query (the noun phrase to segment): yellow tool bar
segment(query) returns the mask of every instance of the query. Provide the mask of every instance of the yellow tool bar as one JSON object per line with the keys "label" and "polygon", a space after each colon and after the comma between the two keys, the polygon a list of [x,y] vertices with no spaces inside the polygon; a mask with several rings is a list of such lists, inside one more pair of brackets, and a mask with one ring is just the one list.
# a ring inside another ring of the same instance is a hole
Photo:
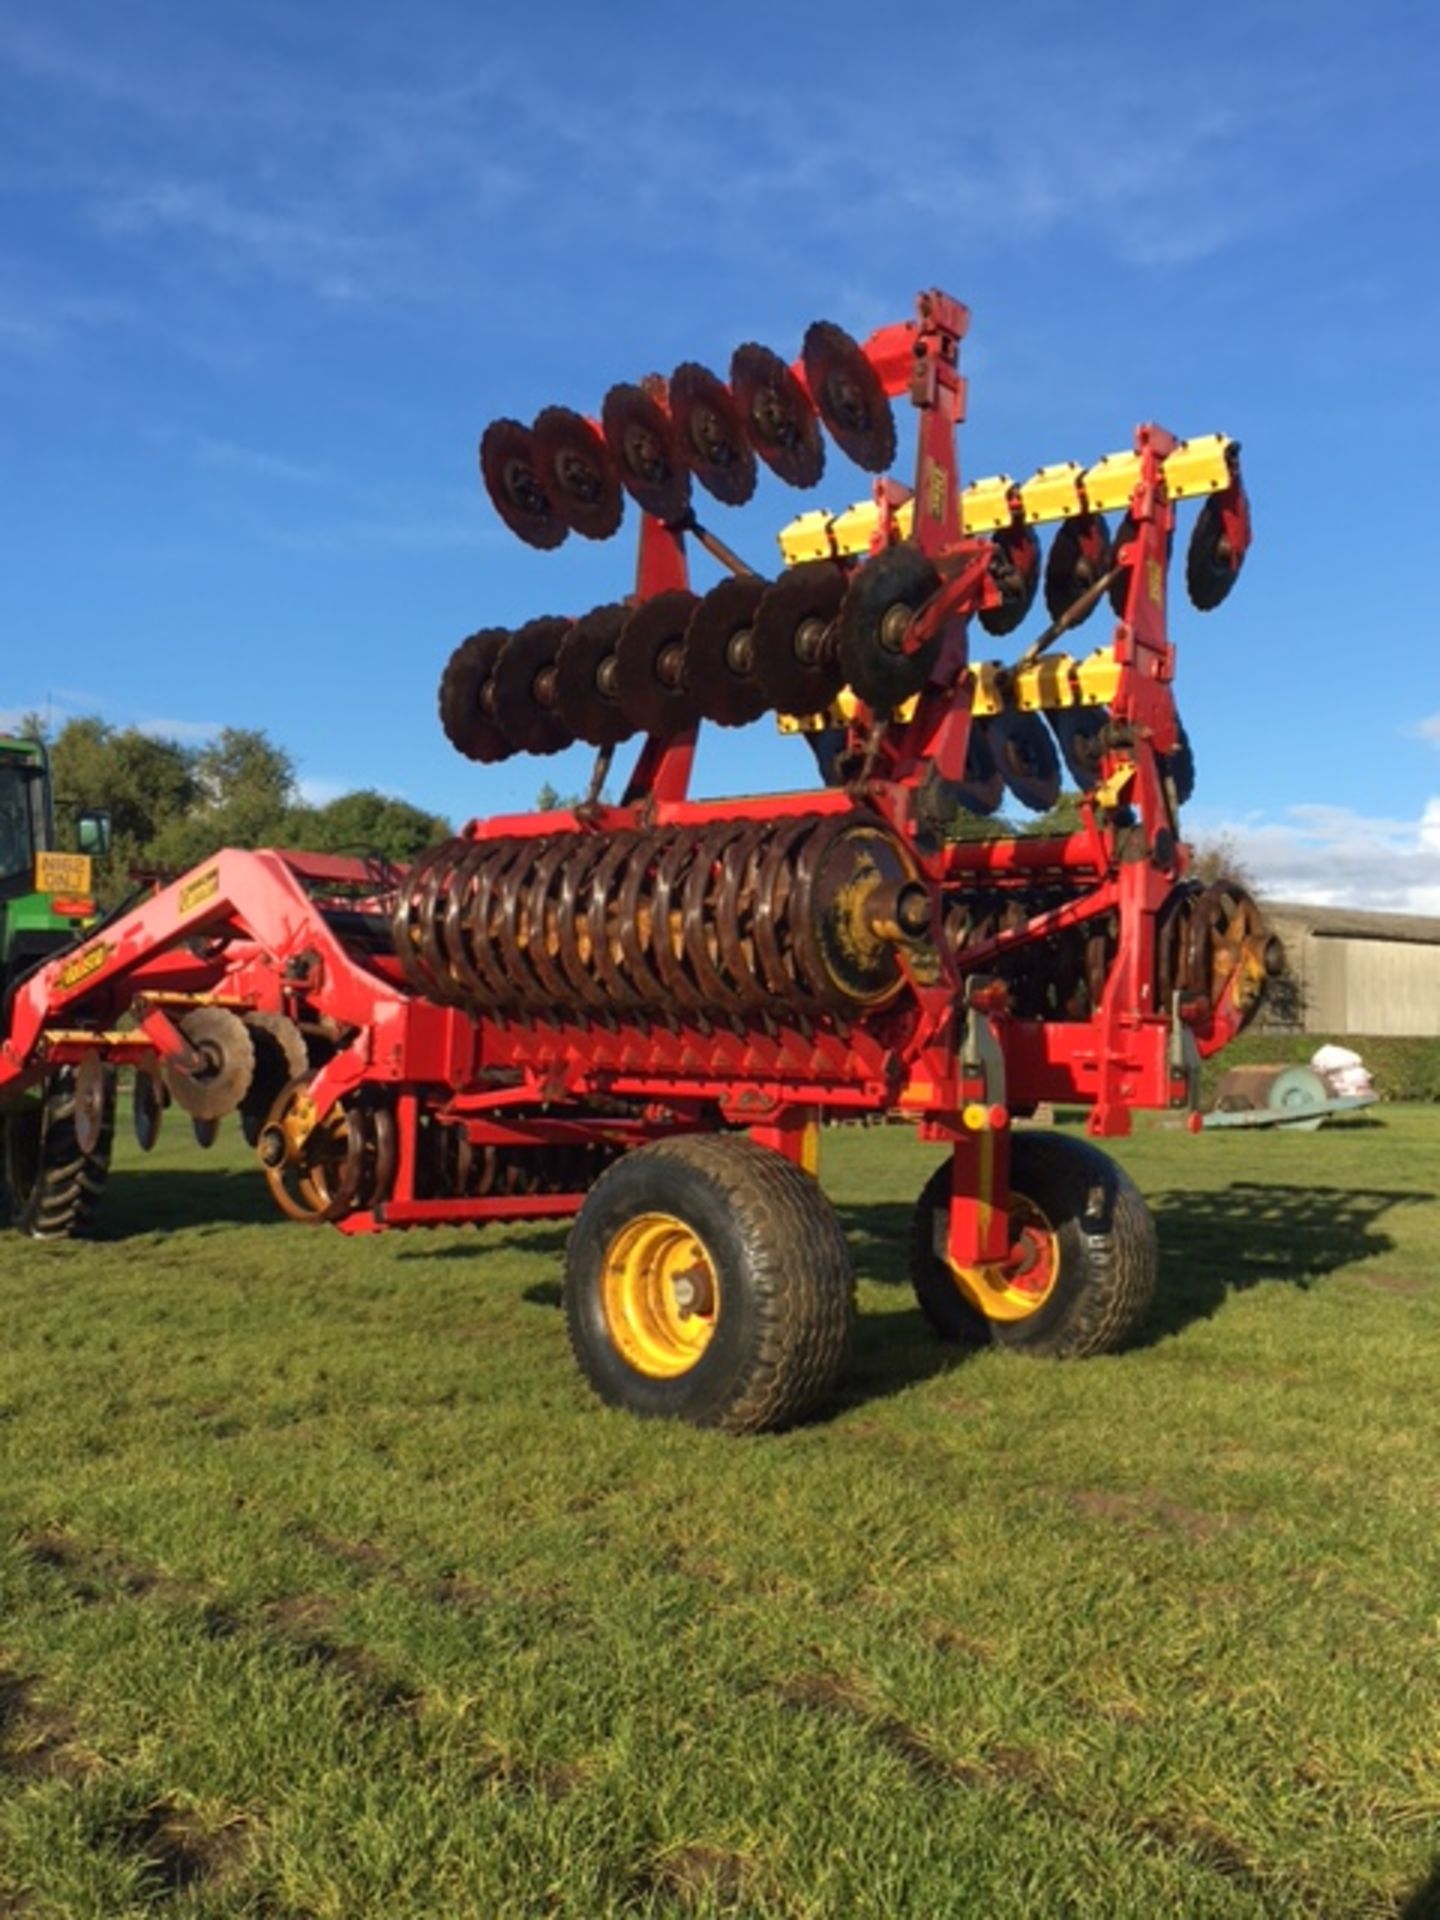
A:
{"label": "yellow tool bar", "polygon": [[[1107,645],[1079,660],[1065,653],[1047,656],[1009,675],[998,661],[977,662],[969,671],[972,710],[978,717],[990,717],[1010,709],[1027,712],[1110,705],[1118,693],[1121,672],[1112,647]],[[851,724],[857,717],[860,703],[847,686],[825,712],[812,715],[777,715],[778,730],[783,734],[811,733]],[[893,718],[903,724],[911,718],[919,700],[914,695],[894,711]]]}
{"label": "yellow tool bar", "polygon": [[[1106,455],[1085,470],[1072,462],[1043,467],[1023,485],[1002,474],[970,483],[959,495],[959,518],[965,535],[983,534],[1016,524],[1036,525],[1071,518],[1084,511],[1107,512],[1126,509],[1140,477],[1140,456],[1129,451]],[[836,516],[817,510],[800,515],[779,532],[778,541],[785,564],[857,555],[868,551],[879,527],[879,509],[873,500],[858,502]],[[1212,434],[1180,443],[1162,464],[1169,497],[1178,500],[1223,490],[1232,480],[1229,436]],[[895,520],[902,538],[910,535],[914,508],[908,503],[897,510]]]}

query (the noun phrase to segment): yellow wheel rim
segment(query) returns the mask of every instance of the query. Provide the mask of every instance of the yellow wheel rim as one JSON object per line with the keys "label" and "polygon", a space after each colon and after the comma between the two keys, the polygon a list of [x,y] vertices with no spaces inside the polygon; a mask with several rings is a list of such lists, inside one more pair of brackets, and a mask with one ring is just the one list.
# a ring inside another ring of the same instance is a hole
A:
{"label": "yellow wheel rim", "polygon": [[972,1305],[990,1320],[1011,1322],[1027,1319],[1039,1310],[1051,1296],[1059,1279],[1060,1253],[1058,1237],[1043,1210],[1021,1194],[1012,1194],[1010,1207],[1011,1251],[1005,1262],[966,1268],[951,1267],[957,1285]]}
{"label": "yellow wheel rim", "polygon": [[650,1378],[674,1378],[693,1368],[709,1345],[716,1327],[720,1303],[718,1278],[708,1250],[691,1228],[675,1216],[657,1212],[637,1215],[614,1236],[605,1254],[601,1278],[603,1311],[609,1335],[628,1365]]}

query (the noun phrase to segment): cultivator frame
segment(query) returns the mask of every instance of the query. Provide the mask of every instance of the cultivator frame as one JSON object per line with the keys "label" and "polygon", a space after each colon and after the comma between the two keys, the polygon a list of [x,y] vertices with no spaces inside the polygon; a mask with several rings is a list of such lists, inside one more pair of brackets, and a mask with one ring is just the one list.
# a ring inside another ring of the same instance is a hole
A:
{"label": "cultivator frame", "polygon": [[[311,855],[225,851],[94,934],[13,993],[0,1052],[0,1090],[81,1087],[82,1141],[98,1142],[118,1064],[134,1067],[149,1135],[163,1086],[204,1128],[238,1105],[283,1210],[349,1231],[576,1214],[570,1326],[583,1366],[607,1399],[732,1426],[772,1425],[811,1404],[837,1366],[849,1275],[805,1282],[830,1303],[791,1337],[774,1391],[756,1389],[758,1345],[735,1358],[736,1324],[764,1292],[765,1248],[716,1253],[724,1225],[702,1229],[708,1180],[740,1221],[778,1159],[813,1172],[820,1120],[903,1115],[949,1151],[948,1171],[922,1204],[915,1257],[920,1301],[941,1331],[1075,1353],[1116,1343],[1145,1309],[1155,1258],[1119,1171],[1076,1141],[1023,1149],[1033,1173],[1017,1185],[1012,1120],[1046,1101],[1087,1106],[1092,1136],[1123,1134],[1136,1107],[1196,1110],[1198,1065],[1249,1018],[1277,955],[1243,890],[1192,884],[1178,813],[1192,770],[1174,699],[1166,588],[1178,497],[1205,495],[1187,570],[1197,605],[1224,598],[1250,540],[1236,446],[1142,426],[1123,456],[960,488],[956,432],[965,412],[964,307],[934,290],[919,296],[915,319],[856,342],[820,325],[793,367],[753,346],[737,352],[729,387],[693,364],[665,383],[612,390],[598,426],[563,408],[486,432],[481,471],[506,523],[538,547],[618,527],[624,486],[642,507],[635,595],[594,615],[479,633],[456,650],[441,686],[442,721],[455,744],[480,761],[587,737],[599,749],[588,799],[571,810],[474,821],[403,874]],[[758,453],[787,479],[819,478],[819,417],[853,458],[889,466],[898,394],[917,409],[915,486],[880,475],[870,500],[842,515],[806,514],[780,535],[788,572],[766,585],[695,519],[685,462],[722,499],[748,498]],[[768,709],[815,744],[826,784],[803,793],[698,801],[688,795],[699,724],[736,724]],[[1083,789],[1074,832],[950,838],[961,811],[992,812],[1003,785],[1041,811],[1058,791],[1058,759],[1038,715],[1050,715]],[[1018,627],[1041,583],[1035,524],[1061,523],[1045,581],[1050,623],[1010,666],[970,659],[972,623],[997,636]],[[1050,651],[1109,595],[1117,615],[1112,641],[1083,660]],[[1093,1299],[1118,1218],[1130,1220],[1122,1292],[1101,1312]],[[587,1222],[649,1178],[661,1199],[617,1218],[598,1254]],[[688,541],[718,557],[731,585],[691,596]],[[600,799],[617,744],[645,735],[619,804]],[[829,1246],[811,1188],[783,1190],[803,1238]],[[694,1136],[745,1134],[761,1160]],[[1127,520],[1113,544],[1100,513],[1123,505]]]}

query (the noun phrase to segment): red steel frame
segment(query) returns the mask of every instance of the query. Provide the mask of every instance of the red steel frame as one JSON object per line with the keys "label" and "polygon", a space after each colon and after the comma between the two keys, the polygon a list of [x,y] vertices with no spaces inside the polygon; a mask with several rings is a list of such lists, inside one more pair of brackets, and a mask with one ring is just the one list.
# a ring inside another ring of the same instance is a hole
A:
{"label": "red steel frame", "polygon": [[[908,393],[919,410],[914,541],[941,569],[944,589],[911,629],[909,647],[943,631],[941,656],[910,720],[872,736],[873,717],[860,710],[854,741],[873,745],[866,787],[697,802],[688,797],[696,730],[644,743],[621,804],[471,821],[465,838],[620,831],[754,817],[878,812],[906,841],[932,892],[941,975],[929,985],[910,975],[902,1002],[853,1024],[779,1021],[761,1029],[478,1017],[412,993],[392,951],[370,950],[348,935],[334,902],[374,887],[365,863],[301,854],[224,850],[26,980],[13,995],[0,1052],[0,1097],[90,1053],[148,1069],[190,1057],[174,1013],[200,999],[325,1023],[339,1043],[308,1089],[317,1113],[358,1095],[391,1103],[399,1152],[388,1196],[339,1220],[343,1230],[573,1213],[579,1193],[425,1199],[417,1195],[417,1138],[421,1115],[464,1127],[474,1144],[634,1143],[666,1132],[716,1124],[735,1128],[808,1165],[821,1115],[904,1114],[953,1151],[948,1256],[963,1268],[1007,1257],[1010,1116],[1045,1100],[1087,1105],[1093,1135],[1126,1133],[1134,1107],[1179,1108],[1193,1103],[1195,1062],[1234,1035],[1245,1015],[1235,994],[1199,1014],[1157,1004],[1157,916],[1189,865],[1157,760],[1179,744],[1165,594],[1174,517],[1162,465],[1176,441],[1155,425],[1136,432],[1140,477],[1130,504],[1136,532],[1124,613],[1113,633],[1120,683],[1110,711],[1126,743],[1107,752],[1080,831],[1059,838],[961,842],[931,850],[917,836],[912,798],[925,770],[960,777],[972,719],[965,634],[968,617],[999,598],[989,574],[989,542],[959,534],[956,428],[964,416],[965,384],[957,362],[969,314],[943,294],[927,293],[913,322],[880,330],[864,346],[888,394]],[[1068,926],[1113,913],[1119,924],[1116,958],[1091,1018],[1047,1021],[1012,1018],[987,971],[1000,956]],[[953,885],[1018,886],[1048,875],[1076,885],[1074,898],[981,946],[948,952],[939,931],[943,889]],[[689,584],[684,534],[648,517],[641,525],[636,599]],[[882,535],[905,490],[879,481]],[[1123,832],[1112,814],[1123,803],[1139,823]]]}

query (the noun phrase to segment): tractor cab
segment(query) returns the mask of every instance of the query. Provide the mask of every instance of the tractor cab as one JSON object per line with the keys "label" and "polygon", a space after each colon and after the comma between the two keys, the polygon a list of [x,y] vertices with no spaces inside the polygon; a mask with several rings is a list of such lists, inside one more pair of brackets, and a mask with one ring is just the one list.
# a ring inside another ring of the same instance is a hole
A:
{"label": "tractor cab", "polygon": [[40,959],[68,944],[94,920],[95,906],[92,890],[93,856],[108,850],[109,816],[100,812],[83,813],[75,821],[76,851],[58,851],[55,845],[55,810],[48,754],[42,741],[0,736],[0,987]]}

